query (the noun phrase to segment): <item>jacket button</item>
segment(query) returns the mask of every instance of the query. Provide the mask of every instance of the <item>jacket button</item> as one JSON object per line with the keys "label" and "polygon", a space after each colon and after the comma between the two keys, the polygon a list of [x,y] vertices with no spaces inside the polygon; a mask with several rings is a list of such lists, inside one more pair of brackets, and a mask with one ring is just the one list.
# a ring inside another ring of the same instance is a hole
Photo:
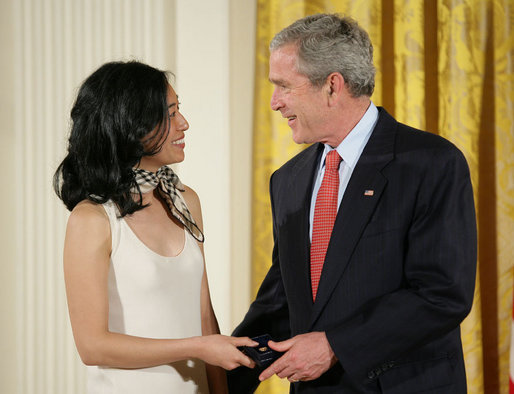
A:
{"label": "jacket button", "polygon": [[368,378],[371,380],[375,379],[376,377],[376,373],[374,371],[370,371],[368,374]]}

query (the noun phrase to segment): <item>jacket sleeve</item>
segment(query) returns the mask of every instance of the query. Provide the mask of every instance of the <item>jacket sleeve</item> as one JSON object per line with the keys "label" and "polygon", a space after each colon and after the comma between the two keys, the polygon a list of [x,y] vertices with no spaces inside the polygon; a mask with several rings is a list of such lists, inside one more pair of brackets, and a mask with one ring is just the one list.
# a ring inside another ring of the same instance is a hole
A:
{"label": "jacket sleeve", "polygon": [[[289,312],[280,270],[280,263],[278,257],[278,243],[276,237],[275,225],[273,230],[274,244],[272,258],[272,264],[258,291],[256,298],[252,303],[242,322],[238,325],[232,334],[234,336],[247,336],[252,337],[264,334],[269,334],[274,340],[279,341],[284,340],[290,337],[289,318]],[[241,367],[228,372],[229,392],[238,394],[253,393],[259,383],[258,376],[263,371],[256,367],[252,370],[245,367]],[[271,204],[273,213],[273,175],[270,185]]]}

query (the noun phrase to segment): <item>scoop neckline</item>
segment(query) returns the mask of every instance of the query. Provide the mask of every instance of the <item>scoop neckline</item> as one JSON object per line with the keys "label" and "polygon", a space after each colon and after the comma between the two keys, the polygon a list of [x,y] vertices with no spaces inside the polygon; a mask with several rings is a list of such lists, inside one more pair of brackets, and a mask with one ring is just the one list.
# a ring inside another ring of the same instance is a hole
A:
{"label": "scoop neckline", "polygon": [[163,259],[175,259],[179,257],[183,254],[185,249],[188,242],[188,236],[187,232],[184,227],[183,229],[184,235],[184,242],[181,249],[178,253],[177,255],[171,256],[166,256],[159,253],[150,248],[145,242],[143,242],[130,226],[125,220],[125,218],[121,218],[124,224],[132,235],[147,251],[156,256]]}

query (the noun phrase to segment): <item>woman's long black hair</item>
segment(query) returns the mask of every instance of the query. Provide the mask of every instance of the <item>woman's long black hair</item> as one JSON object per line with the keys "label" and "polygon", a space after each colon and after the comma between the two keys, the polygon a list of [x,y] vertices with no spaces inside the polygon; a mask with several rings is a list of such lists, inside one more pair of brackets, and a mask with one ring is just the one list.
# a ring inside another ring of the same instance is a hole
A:
{"label": "woman's long black hair", "polygon": [[[135,212],[143,207],[141,199],[134,201],[130,192],[138,189],[132,170],[143,156],[155,154],[159,151],[169,130],[168,108],[167,99],[168,79],[166,73],[142,63],[134,61],[128,62],[112,62],[104,64],[83,82],[71,112],[72,127],[68,143],[68,152],[54,174],[53,185],[56,193],[70,211],[81,201],[87,199],[100,204],[110,200],[117,204],[122,216]],[[157,133],[151,132],[157,128]]]}

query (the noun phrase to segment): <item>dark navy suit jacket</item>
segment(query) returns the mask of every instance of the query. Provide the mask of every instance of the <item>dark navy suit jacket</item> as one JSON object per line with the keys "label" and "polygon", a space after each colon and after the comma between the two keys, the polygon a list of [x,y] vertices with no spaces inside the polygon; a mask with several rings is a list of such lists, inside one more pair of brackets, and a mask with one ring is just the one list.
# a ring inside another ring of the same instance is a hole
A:
{"label": "dark navy suit jacket", "polygon": [[[309,271],[309,211],[314,178],[323,145],[315,144],[294,157],[273,174],[270,184],[274,237],[272,265],[243,321],[232,334],[238,336],[254,336],[267,333],[277,340],[313,331],[324,331],[339,362],[317,380],[292,384],[291,393],[409,393],[466,394],[466,380],[459,326],[472,307],[476,269],[476,224],[472,188],[466,159],[455,146],[441,137],[397,123],[384,109],[379,108],[379,118],[370,138],[354,170],[339,208],[323,268],[316,301],[312,302]],[[241,367],[229,373],[230,392],[239,394],[254,392],[259,371]]]}

